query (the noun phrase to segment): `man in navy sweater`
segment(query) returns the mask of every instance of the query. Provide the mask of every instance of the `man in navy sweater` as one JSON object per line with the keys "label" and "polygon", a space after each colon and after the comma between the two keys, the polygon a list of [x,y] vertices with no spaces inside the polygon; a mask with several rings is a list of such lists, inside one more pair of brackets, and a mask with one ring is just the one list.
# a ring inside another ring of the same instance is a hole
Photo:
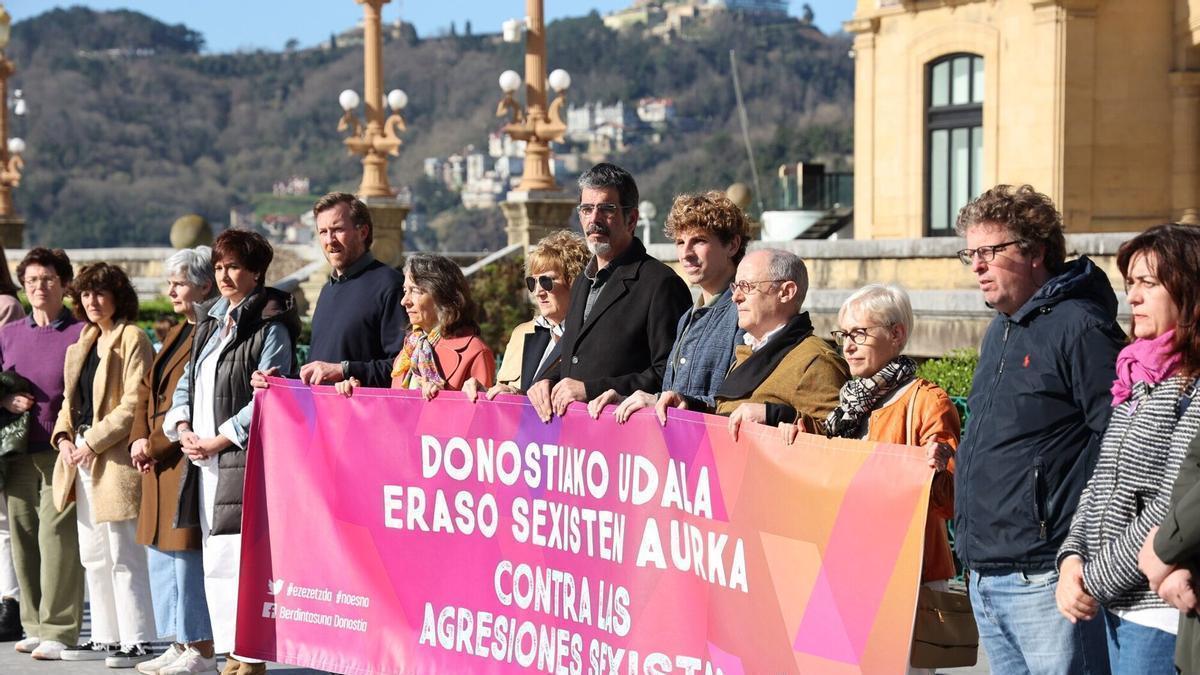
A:
{"label": "man in navy sweater", "polygon": [[[321,198],[314,206],[318,239],[333,271],[323,288],[312,319],[312,333],[309,362],[300,368],[300,379],[307,384],[331,384],[353,377],[372,387],[389,387],[392,361],[402,348],[408,325],[407,315],[400,304],[403,293],[403,274],[375,259],[369,251],[374,237],[370,211],[364,203],[348,193],[330,193]],[[256,386],[265,386],[265,380],[256,372],[253,381]]]}

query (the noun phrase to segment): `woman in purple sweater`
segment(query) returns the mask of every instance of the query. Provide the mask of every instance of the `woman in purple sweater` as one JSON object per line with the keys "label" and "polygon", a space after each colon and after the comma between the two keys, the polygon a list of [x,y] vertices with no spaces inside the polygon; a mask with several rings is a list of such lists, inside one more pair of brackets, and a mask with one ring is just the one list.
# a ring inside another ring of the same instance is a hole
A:
{"label": "woman in purple sweater", "polygon": [[20,615],[27,636],[16,644],[16,650],[42,660],[56,660],[67,644],[77,644],[83,608],[83,572],[79,561],[78,536],[74,503],[59,514],[52,501],[52,475],[57,454],[48,442],[63,399],[64,382],[63,365],[67,348],[77,340],[83,327],[63,305],[64,294],[74,275],[70,262],[64,251],[35,248],[18,264],[17,272],[33,310],[29,317],[0,328],[0,370],[14,370],[32,384],[32,391],[0,398],[0,405],[12,413],[31,412],[27,451],[3,459],[14,559],[22,602]]}

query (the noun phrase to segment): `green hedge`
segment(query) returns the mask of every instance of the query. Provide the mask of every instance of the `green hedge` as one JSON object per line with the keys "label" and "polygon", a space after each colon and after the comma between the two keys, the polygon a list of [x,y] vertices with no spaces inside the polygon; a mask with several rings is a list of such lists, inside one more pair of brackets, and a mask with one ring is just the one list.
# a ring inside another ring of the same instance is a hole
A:
{"label": "green hedge", "polygon": [[962,349],[953,351],[941,358],[927,361],[920,365],[917,372],[918,376],[931,381],[942,387],[951,397],[964,398],[969,394],[973,375],[978,362],[978,352],[973,349]]}

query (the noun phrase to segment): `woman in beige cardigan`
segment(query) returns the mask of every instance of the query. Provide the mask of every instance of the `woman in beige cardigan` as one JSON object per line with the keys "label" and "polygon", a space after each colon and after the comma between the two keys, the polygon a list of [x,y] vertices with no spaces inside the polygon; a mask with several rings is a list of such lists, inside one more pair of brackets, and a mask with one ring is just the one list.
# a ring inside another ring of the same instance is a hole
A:
{"label": "woman in beige cardigan", "polygon": [[54,502],[62,511],[73,497],[76,502],[80,554],[91,602],[92,641],[61,652],[62,660],[105,660],[109,667],[129,667],[152,656],[147,645],[156,635],[152,611],[146,551],[135,541],[142,480],[131,459],[128,443],[140,382],[152,360],[152,348],[146,334],[132,322],[138,316],[137,296],[126,274],[119,268],[101,262],[81,269],[71,291],[76,316],[88,322],[77,342],[66,350],[64,402],[51,438],[59,453],[53,480]]}

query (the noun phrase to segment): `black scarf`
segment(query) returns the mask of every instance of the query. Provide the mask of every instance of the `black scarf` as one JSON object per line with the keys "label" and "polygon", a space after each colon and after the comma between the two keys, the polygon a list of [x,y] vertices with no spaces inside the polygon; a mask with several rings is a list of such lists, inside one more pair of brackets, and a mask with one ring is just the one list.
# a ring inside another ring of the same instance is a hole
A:
{"label": "black scarf", "polygon": [[768,340],[767,344],[751,354],[745,361],[731,369],[716,395],[717,399],[732,400],[748,399],[795,346],[813,334],[813,327],[807,312],[802,312],[789,320],[787,324]]}
{"label": "black scarf", "polygon": [[856,438],[860,435],[860,429],[877,405],[893,392],[906,384],[914,378],[916,373],[916,363],[908,356],[900,356],[888,362],[874,375],[868,378],[855,378],[848,381],[843,385],[839,393],[839,406],[830,413],[826,420],[826,434],[830,437]]}

